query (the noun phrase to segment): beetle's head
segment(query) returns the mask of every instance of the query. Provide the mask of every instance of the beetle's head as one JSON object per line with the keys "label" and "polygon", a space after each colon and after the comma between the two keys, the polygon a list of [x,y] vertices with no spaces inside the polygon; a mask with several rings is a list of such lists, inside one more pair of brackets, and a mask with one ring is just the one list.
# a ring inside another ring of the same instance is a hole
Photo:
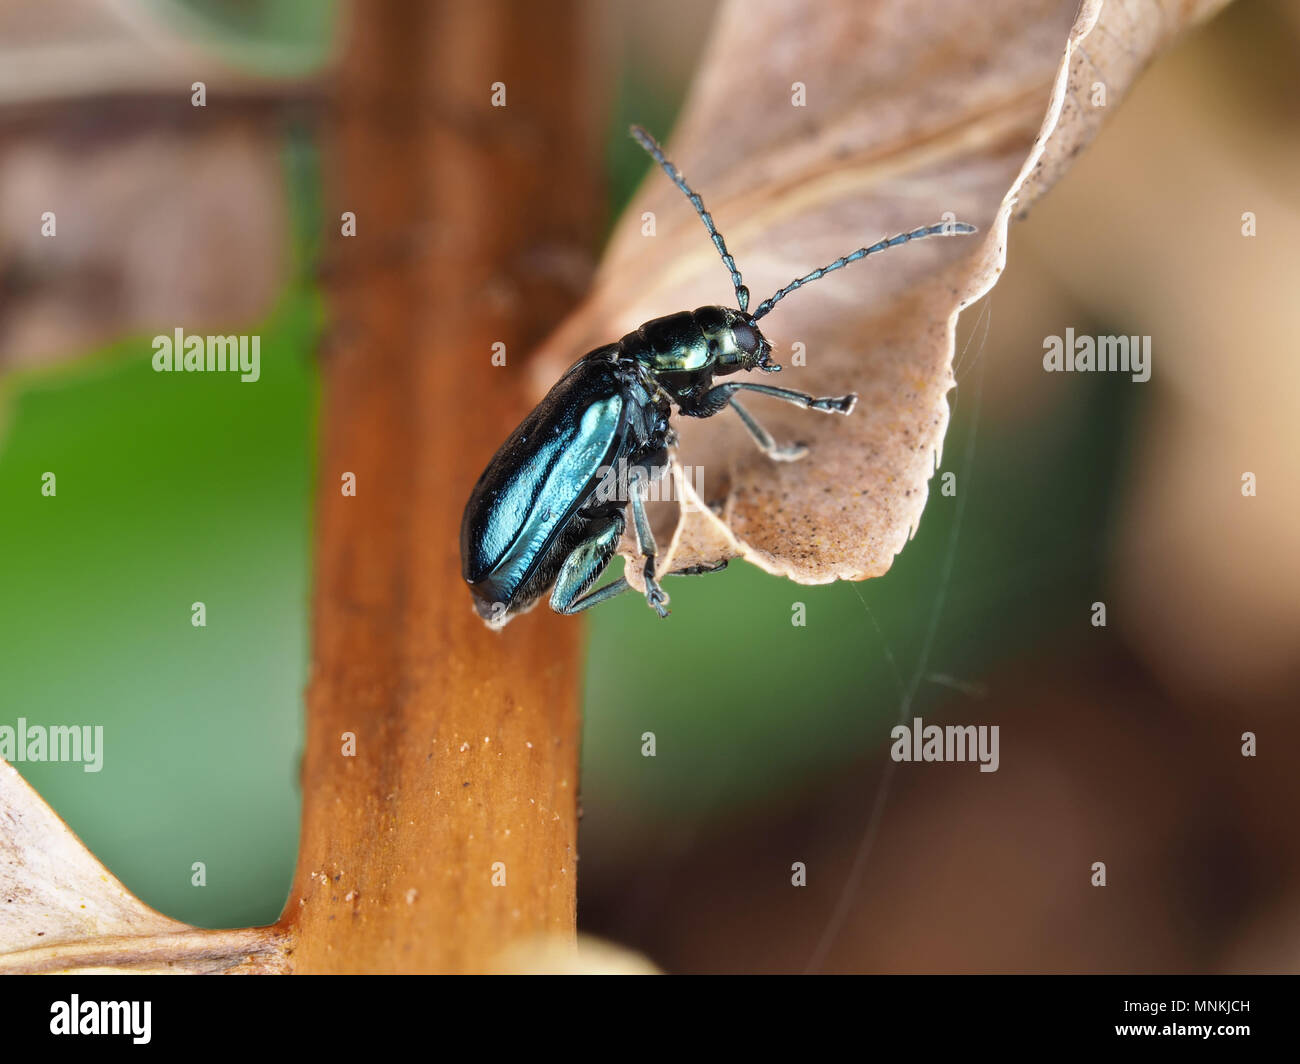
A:
{"label": "beetle's head", "polygon": [[724,312],[723,336],[719,336],[718,353],[715,365],[717,374],[725,374],[742,370],[757,369],[766,372],[779,372],[782,366],[771,362],[772,347],[754,322],[745,314],[729,308],[722,308]]}

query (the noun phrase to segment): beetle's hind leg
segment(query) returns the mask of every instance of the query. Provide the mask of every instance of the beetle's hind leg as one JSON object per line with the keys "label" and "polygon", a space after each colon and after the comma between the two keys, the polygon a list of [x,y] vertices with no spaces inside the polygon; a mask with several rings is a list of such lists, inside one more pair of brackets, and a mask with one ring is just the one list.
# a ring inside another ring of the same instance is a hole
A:
{"label": "beetle's hind leg", "polygon": [[[575,548],[566,559],[556,579],[550,602],[552,609],[561,614],[572,615],[600,604],[630,589],[626,579],[620,577],[595,590],[583,593],[598,578],[613,557],[626,525],[626,519],[621,512],[613,515]],[[696,575],[717,572],[727,568],[728,560],[716,564],[692,566],[672,571],[666,575]],[[651,574],[646,587],[659,588],[653,577],[653,541],[647,525],[646,531],[652,551],[650,560]],[[647,590],[647,600],[663,616],[667,616],[667,610],[661,608],[667,601],[661,590],[657,607]],[[638,508],[644,509],[634,502],[634,515]]]}
{"label": "beetle's hind leg", "polygon": [[656,579],[656,563],[657,549],[645,510],[644,500],[648,490],[648,479],[643,470],[637,468],[632,471],[628,479],[628,488],[631,500],[638,551],[644,559],[643,576],[647,604],[657,612],[662,619],[670,615],[666,607],[668,599]]}
{"label": "beetle's hind leg", "polygon": [[630,586],[624,578],[620,577],[598,589],[589,593],[574,601],[568,607],[561,609],[556,608],[553,597],[551,606],[559,612],[568,615],[579,613],[604,602],[630,589]]}
{"label": "beetle's hind leg", "polygon": [[626,518],[622,512],[617,512],[589,527],[589,534],[566,557],[556,578],[550,601],[551,608],[557,613],[570,614],[581,612],[605,601],[628,589],[628,585],[622,577],[593,591],[587,592],[608,565],[615,552],[626,525]]}

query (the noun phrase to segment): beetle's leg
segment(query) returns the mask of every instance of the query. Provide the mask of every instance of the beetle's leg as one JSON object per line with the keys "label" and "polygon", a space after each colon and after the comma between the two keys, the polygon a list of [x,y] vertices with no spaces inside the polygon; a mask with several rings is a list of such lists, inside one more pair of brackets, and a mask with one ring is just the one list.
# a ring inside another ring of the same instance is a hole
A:
{"label": "beetle's leg", "polygon": [[[805,408],[844,414],[848,414],[853,410],[858,398],[855,392],[840,396],[817,397],[790,389],[745,382],[737,382],[718,386],[706,393],[704,399],[708,400],[713,393],[723,389],[751,391],[770,396]],[[729,401],[731,392],[726,393]]]}
{"label": "beetle's leg", "polygon": [[696,398],[683,400],[679,404],[680,413],[690,417],[705,418],[715,415],[731,402],[734,394],[740,390],[752,391],[777,398],[805,408],[847,414],[851,412],[857,402],[857,396],[854,392],[843,396],[817,397],[793,390],[765,385],[743,382],[716,385]]}
{"label": "beetle's leg", "polygon": [[550,600],[551,607],[556,613],[569,614],[580,612],[607,600],[627,589],[627,582],[620,578],[596,590],[583,594],[599,577],[606,567],[616,550],[626,524],[626,519],[621,511],[610,516],[573,549],[566,558],[557,576]]}
{"label": "beetle's leg", "polygon": [[[556,594],[552,595],[552,608],[566,614],[575,614],[586,610],[629,590],[630,586],[622,576],[597,589],[575,600],[570,599],[561,609],[556,602]],[[729,561],[725,560],[715,564],[692,566],[670,571],[667,575],[692,576],[722,571],[728,567]],[[556,588],[560,588],[565,575],[562,570],[561,577],[557,579]],[[614,543],[621,535],[621,527],[619,536],[615,538]]]}
{"label": "beetle's leg", "polygon": [[795,461],[807,454],[807,447],[800,443],[782,446],[776,444],[773,438],[753,416],[733,398],[728,401],[748,430],[761,450],[774,461]]}
{"label": "beetle's leg", "polygon": [[622,576],[598,589],[592,591],[573,602],[568,607],[556,611],[570,615],[578,613],[600,604],[630,589],[630,586]]}
{"label": "beetle's leg", "polygon": [[[578,599],[560,612],[571,614],[583,611],[610,599],[630,589],[630,585],[621,577]],[[692,566],[670,571],[667,576],[694,576],[722,571],[728,567],[728,560],[716,564]]]}
{"label": "beetle's leg", "polygon": [[641,469],[634,469],[629,477],[628,486],[631,500],[638,551],[644,559],[643,574],[647,604],[657,612],[661,618],[667,617],[669,612],[665,607],[668,599],[658,584],[655,575],[657,549],[645,510],[644,499],[647,492],[647,479]]}
{"label": "beetle's leg", "polygon": [[667,575],[678,575],[689,576],[707,574],[722,571],[728,567],[729,560],[725,559],[720,562],[711,565],[703,564],[694,566],[690,566],[670,571]]}

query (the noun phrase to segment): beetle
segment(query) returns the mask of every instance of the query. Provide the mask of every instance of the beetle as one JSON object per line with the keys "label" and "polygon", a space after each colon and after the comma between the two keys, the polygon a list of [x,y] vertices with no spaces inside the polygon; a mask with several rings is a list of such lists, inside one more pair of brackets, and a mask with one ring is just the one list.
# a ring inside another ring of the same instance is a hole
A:
{"label": "beetle", "polygon": [[[951,221],[915,229],[857,250],[791,282],[749,312],[749,291],[708,210],[649,133],[634,125],[632,135],[692,203],[731,276],[738,307],[708,306],[653,319],[615,342],[597,348],[577,360],[502,445],[476,483],[464,512],[460,534],[462,572],[479,615],[494,629],[533,606],[549,589],[551,608],[561,614],[577,614],[630,588],[623,576],[591,591],[610,561],[624,532],[629,501],[648,605],[664,618],[668,599],[656,579],[656,546],[644,508],[651,481],[663,473],[676,437],[669,423],[673,408],[686,417],[706,418],[730,407],[769,459],[792,462],[806,453],[800,445],[781,446],[734,397],[740,391],[759,393],[816,411],[850,414],[858,396],[820,397],[745,380],[717,384],[714,379],[743,371],[779,372],[782,367],[771,360],[772,347],[756,324],[782,299],[803,286],[870,255],[923,237],[974,233],[974,226]],[[713,571],[726,565],[678,570],[672,575]]]}

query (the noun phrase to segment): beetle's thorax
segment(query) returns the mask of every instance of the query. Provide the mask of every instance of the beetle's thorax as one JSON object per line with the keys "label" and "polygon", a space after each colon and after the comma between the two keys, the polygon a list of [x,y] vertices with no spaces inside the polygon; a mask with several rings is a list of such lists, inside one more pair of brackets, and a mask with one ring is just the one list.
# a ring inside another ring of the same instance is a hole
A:
{"label": "beetle's thorax", "polygon": [[624,356],[634,360],[652,374],[705,379],[756,367],[770,349],[758,330],[738,311],[722,306],[707,306],[650,320],[618,342]]}

